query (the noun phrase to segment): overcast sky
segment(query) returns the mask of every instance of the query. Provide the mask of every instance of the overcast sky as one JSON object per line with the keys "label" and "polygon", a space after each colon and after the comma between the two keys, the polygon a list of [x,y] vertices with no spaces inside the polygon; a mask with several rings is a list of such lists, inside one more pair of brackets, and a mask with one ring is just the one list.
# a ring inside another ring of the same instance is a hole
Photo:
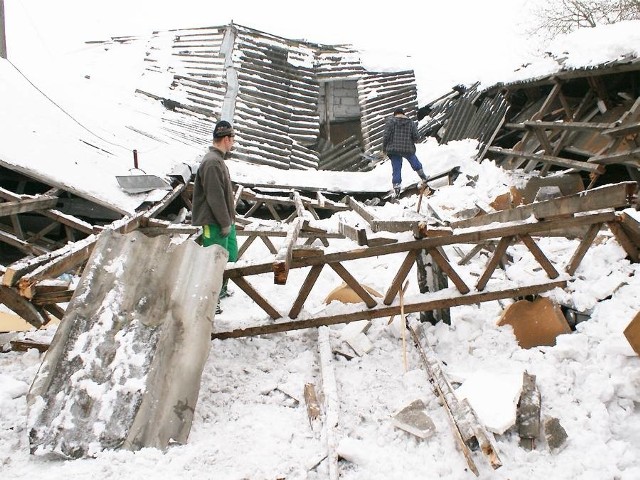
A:
{"label": "overcast sky", "polygon": [[492,66],[517,65],[532,43],[524,33],[528,13],[524,5],[527,0],[455,0],[436,2],[407,1],[391,5],[370,1],[325,0],[321,2],[301,2],[297,0],[238,0],[225,2],[197,0],[105,0],[5,0],[8,58],[21,68],[29,70],[57,55],[81,48],[84,41],[102,39],[114,36],[143,34],[165,29],[224,25],[233,22],[286,38],[301,39],[327,44],[350,43],[360,49],[391,52],[395,55],[412,56],[420,86],[424,89],[448,88],[456,83],[463,82],[475,72]]}

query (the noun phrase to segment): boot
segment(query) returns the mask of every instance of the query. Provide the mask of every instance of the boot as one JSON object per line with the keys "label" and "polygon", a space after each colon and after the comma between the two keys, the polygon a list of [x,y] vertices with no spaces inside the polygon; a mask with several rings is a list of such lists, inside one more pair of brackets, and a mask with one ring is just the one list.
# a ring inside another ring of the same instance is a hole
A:
{"label": "boot", "polygon": [[417,175],[418,174],[422,181],[420,187],[423,188],[427,187],[427,183],[429,179],[429,177],[424,173],[423,169],[418,169],[420,170],[416,170]]}
{"label": "boot", "polygon": [[221,299],[229,297],[234,293],[230,291],[227,289],[228,279],[224,279],[221,290],[219,295],[219,299]]}
{"label": "boot", "polygon": [[393,186],[394,194],[394,198],[399,198],[401,190],[401,184],[394,184]]}

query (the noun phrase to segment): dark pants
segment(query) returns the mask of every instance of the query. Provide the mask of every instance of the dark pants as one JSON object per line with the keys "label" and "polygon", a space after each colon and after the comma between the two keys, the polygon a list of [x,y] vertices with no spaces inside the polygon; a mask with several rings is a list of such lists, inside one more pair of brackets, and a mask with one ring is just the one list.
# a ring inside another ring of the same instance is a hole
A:
{"label": "dark pants", "polygon": [[403,157],[408,160],[413,170],[416,171],[420,170],[423,168],[421,163],[415,154],[406,154],[402,155],[396,154],[389,154],[392,166],[392,182],[394,186],[402,184],[401,175],[402,163]]}

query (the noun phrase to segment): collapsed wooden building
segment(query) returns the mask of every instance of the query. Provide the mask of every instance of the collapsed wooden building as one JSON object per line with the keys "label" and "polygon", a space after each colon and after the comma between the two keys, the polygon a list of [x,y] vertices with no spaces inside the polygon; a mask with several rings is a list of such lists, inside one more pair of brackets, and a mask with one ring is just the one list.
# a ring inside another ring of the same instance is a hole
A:
{"label": "collapsed wooden building", "polygon": [[[182,321],[170,308],[197,318],[188,340],[199,344],[199,369],[208,351],[208,338],[222,339],[316,328],[324,350],[328,350],[327,326],[420,312],[422,321],[450,321],[449,308],[496,300],[529,298],[567,285],[603,229],[613,235],[632,263],[640,261],[640,222],[623,209],[638,208],[638,138],[640,107],[637,60],[629,59],[593,69],[562,71],[549,77],[480,89],[462,87],[417,111],[412,72],[386,74],[367,72],[347,47],[325,47],[290,41],[235,25],[216,28],[158,32],[149,39],[144,80],[136,88],[136,95],[163,108],[156,129],[128,124],[131,131],[160,145],[170,141],[189,147],[189,155],[210,142],[211,124],[219,117],[233,118],[239,137],[238,157],[243,161],[282,169],[344,169],[344,158],[358,170],[370,168],[379,148],[383,118],[400,105],[421,116],[421,135],[436,137],[441,143],[470,138],[479,141],[477,162],[489,160],[532,175],[525,187],[489,204],[454,213],[455,220],[443,220],[420,191],[416,210],[393,218],[383,217],[379,201],[348,191],[329,191],[270,183],[268,188],[242,176],[235,178],[240,259],[253,245],[265,245],[270,254],[258,261],[208,266],[198,245],[201,229],[189,224],[194,166],[178,162],[160,183],[133,190],[123,187],[112,198],[17,160],[20,150],[6,148],[0,156],[0,238],[5,265],[1,266],[0,302],[38,329],[57,318],[67,336],[76,338],[98,321],[96,313],[103,305],[124,310],[107,334],[111,340],[124,328],[142,345],[175,345],[174,337],[150,333],[162,316],[166,332],[176,331],[171,321]],[[208,294],[219,287],[224,275],[264,312],[263,322],[227,330],[209,322],[214,301]],[[153,420],[152,398],[138,420],[129,401],[131,432],[111,421],[105,449],[114,445],[166,447],[171,438],[185,440],[191,417],[171,432],[148,431],[146,424],[162,430],[162,422]],[[304,307],[323,270],[332,270],[361,301],[339,310],[310,311]],[[350,262],[400,254],[403,258],[378,298],[352,273]],[[82,400],[82,392],[52,380],[46,367],[32,392],[48,400],[39,422],[48,425],[54,413]],[[72,431],[30,430],[31,448],[59,446],[71,457],[89,454],[81,440],[82,425]],[[509,250],[519,247],[539,265],[529,282],[494,281],[499,268],[510,264]],[[58,380],[65,375],[67,340],[61,333],[52,345],[19,340],[11,343],[13,349],[51,349],[47,361]],[[493,445],[480,428],[459,440],[470,468],[478,474],[468,449],[479,445],[494,469],[502,464]],[[82,147],[63,151],[79,158],[130,160],[103,142],[80,138]],[[266,274],[295,293],[285,309],[257,287],[251,277]],[[550,235],[579,238],[568,262],[559,264],[543,246]],[[102,263],[118,261],[121,255],[130,294],[122,303],[111,302],[108,285],[115,283],[120,272]],[[423,335],[410,328],[431,377],[443,377]],[[351,118],[335,116],[337,88],[346,89],[358,108]],[[460,271],[481,251],[487,256],[473,284]],[[169,288],[164,271],[177,268],[175,282],[201,289],[182,296]],[[420,295],[402,298],[408,277],[416,264]],[[344,212],[336,230],[329,230],[316,221]],[[291,270],[306,271],[301,285],[287,285]],[[122,38],[99,44],[115,49],[139,40]],[[452,391],[445,378],[437,385],[444,404]],[[199,372],[181,379],[197,393]],[[463,425],[468,412],[462,406],[451,414]],[[155,262],[168,248],[178,261]],[[164,409],[174,410],[181,397],[165,400]],[[148,302],[156,288],[163,291],[162,302]],[[186,265],[196,265],[200,277],[183,271]],[[183,340],[175,356],[192,346]],[[101,348],[101,338],[92,338],[91,348]],[[396,234],[409,232],[413,238],[400,240]],[[139,283],[139,272],[154,272]],[[196,403],[192,392],[184,411]],[[144,174],[145,183],[160,178]],[[336,239],[347,248],[333,249]],[[159,359],[165,369],[172,361]],[[160,382],[154,391],[164,393]]]}
{"label": "collapsed wooden building", "polygon": [[[208,144],[211,123],[221,116],[233,118],[240,138],[237,156],[243,161],[285,168],[322,168],[321,153],[309,149],[351,131],[358,131],[357,154],[360,158],[378,152],[383,118],[400,105],[421,116],[421,135],[434,136],[442,143],[470,137],[479,141],[477,161],[492,160],[509,169],[522,168],[528,173],[540,170],[527,192],[513,192],[492,207],[502,212],[491,213],[486,205],[460,215],[459,226],[480,227],[486,223],[520,221],[531,211],[520,206],[534,202],[539,189],[550,185],[558,190],[550,197],[570,196],[555,213],[550,209],[541,220],[609,207],[616,209],[637,204],[633,183],[638,181],[640,114],[640,60],[632,57],[585,69],[562,69],[549,76],[478,89],[460,87],[417,111],[413,73],[382,74],[366,71],[351,48],[323,46],[284,39],[236,25],[211,28],[156,32],[147,42],[148,55],[136,95],[164,106],[157,131],[130,127],[136,134],[164,142],[171,140],[190,147]],[[138,229],[154,234],[175,232],[197,238],[197,230],[182,226],[189,213],[193,168],[170,173],[163,191],[153,200],[138,192],[116,201],[88,193],[8,159],[0,158],[2,171],[0,235],[9,263],[3,270],[2,302],[39,328],[52,315],[62,319],[65,304],[73,294],[68,282],[52,281],[64,273],[79,273],[101,231],[107,229],[127,232]],[[244,250],[259,237],[276,257],[274,272],[297,264],[293,259],[297,239],[320,240],[325,246],[332,236],[353,238],[360,245],[385,249],[367,241],[361,228],[346,224],[339,233],[314,229],[309,222],[342,210],[356,209],[368,222],[371,218],[355,199],[339,199],[337,192],[295,191],[274,184],[275,192],[253,191],[251,182],[237,181],[236,201],[244,215],[238,219],[248,237]],[[640,230],[631,215],[617,214],[592,226],[581,250],[581,256],[603,223],[608,225],[632,260],[637,262]],[[338,119],[334,114],[338,103],[333,82],[350,82],[359,117]],[[250,218],[259,210],[282,225],[253,234]],[[419,222],[433,225],[433,215],[408,222],[392,222],[379,229],[414,229]],[[504,235],[497,251],[503,253],[513,238],[521,238],[546,263],[529,236]],[[116,38],[98,45],[116,50],[140,39]],[[456,272],[433,250],[437,264],[455,284]],[[580,191],[617,182],[620,188],[571,197]],[[443,243],[455,243],[455,231],[444,232],[423,227],[421,231],[450,238]],[[273,319],[281,316],[253,291],[248,295],[262,305]],[[385,296],[385,304],[392,301],[398,290],[399,279]],[[413,264],[420,241],[415,241],[405,269]],[[231,269],[226,275],[242,283],[242,270]],[[341,269],[339,274],[353,289],[358,284]],[[271,238],[286,237],[285,246],[276,249]],[[360,289],[365,304],[371,309],[376,303]],[[303,264],[325,264],[322,255]],[[170,82],[170,88],[157,89],[164,82]],[[470,288],[457,284],[462,294]],[[289,314],[299,311],[301,302]]]}

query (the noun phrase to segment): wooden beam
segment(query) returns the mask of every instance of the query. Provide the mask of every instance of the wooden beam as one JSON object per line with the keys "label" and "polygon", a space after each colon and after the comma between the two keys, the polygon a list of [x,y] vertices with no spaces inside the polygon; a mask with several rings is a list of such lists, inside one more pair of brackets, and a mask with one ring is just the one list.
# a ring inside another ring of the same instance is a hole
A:
{"label": "wooden beam", "polygon": [[290,265],[292,260],[292,252],[300,231],[305,221],[304,217],[298,217],[292,224],[284,243],[279,250],[273,263],[274,281],[275,284],[283,285],[286,284]]}
{"label": "wooden beam", "polygon": [[636,245],[640,246],[640,221],[625,212],[623,212],[617,215],[621,225],[629,237],[633,240]]}
{"label": "wooden beam", "polygon": [[367,229],[355,227],[346,223],[339,221],[338,227],[341,234],[360,245],[360,246],[364,246],[368,245],[366,230]]}
{"label": "wooden beam", "polygon": [[565,271],[570,275],[574,275],[578,267],[600,229],[602,224],[598,223],[590,226],[587,232],[583,237],[576,251],[565,268]]}
{"label": "wooden beam", "polygon": [[558,278],[559,274],[558,272],[530,235],[526,234],[519,235],[519,237],[533,255],[534,257],[545,271],[550,279]]}
{"label": "wooden beam", "polygon": [[37,245],[32,244],[15,236],[10,233],[6,232],[0,228],[0,242],[2,242],[12,246],[28,254],[32,254],[39,255],[43,254],[48,253],[47,249]]}
{"label": "wooden beam", "polygon": [[[611,221],[617,219],[614,212],[584,214],[576,217],[545,220],[536,222],[524,221],[514,221],[505,225],[487,226],[457,234],[396,243],[341,252],[330,253],[320,257],[312,257],[301,259],[294,259],[289,268],[299,268],[326,263],[341,262],[382,255],[404,252],[414,249],[429,249],[441,246],[463,243],[474,243],[502,237],[506,235],[513,236],[525,233],[539,235],[563,229]],[[224,274],[231,278],[272,272],[272,262],[263,263],[241,266],[228,266]]]}
{"label": "wooden beam", "polygon": [[630,202],[638,187],[635,182],[623,182],[618,184],[610,185],[555,199],[534,203],[483,215],[451,223],[452,228],[466,228],[482,226],[497,222],[501,223],[524,220],[533,216],[538,219],[551,218],[555,216],[568,215],[595,210],[599,210],[607,208],[617,208],[629,206]]}
{"label": "wooden beam", "polygon": [[321,264],[312,266],[300,289],[299,293],[289,313],[289,317],[293,319],[297,318],[311,290],[315,284],[324,266]]}
{"label": "wooden beam", "polygon": [[597,123],[589,122],[567,121],[556,122],[540,121],[525,121],[521,123],[527,128],[530,128],[536,130],[567,130],[590,131],[594,131],[603,133],[606,129],[611,129],[613,125],[610,123]]}
{"label": "wooden beam", "polygon": [[588,161],[593,163],[604,164],[610,164],[617,163],[629,165],[640,168],[640,147],[623,152],[618,152],[593,156]]}
{"label": "wooden beam", "polygon": [[449,263],[448,259],[444,255],[439,247],[427,249],[428,252],[439,267],[454,284],[460,293],[464,294],[469,292],[470,288],[466,284],[462,278],[458,274]]}
{"label": "wooden beam", "polygon": [[418,250],[410,250],[407,254],[385,295],[383,302],[386,305],[390,305],[397,295],[404,280],[415,263],[419,252]]}
{"label": "wooden beam", "polygon": [[[405,314],[437,309],[447,308],[508,298],[517,298],[537,294],[557,288],[562,288],[566,287],[566,281],[556,281],[546,283],[526,285],[514,287],[500,286],[493,286],[485,291],[466,294],[461,294],[455,289],[442,290],[438,292],[423,294],[404,299],[404,310]],[[304,320],[286,321],[265,325],[250,327],[223,332],[216,332],[212,334],[212,339],[236,338],[274,333],[346,323],[350,323],[358,320],[369,320],[375,318],[387,318],[391,316],[400,314],[401,307],[398,301],[389,306],[379,305],[370,309],[344,312],[334,315],[313,318]]]}
{"label": "wooden beam", "polygon": [[282,316],[267,300],[262,297],[244,277],[240,277],[238,278],[232,278],[233,282],[240,288],[259,306],[274,320],[280,318]]}
{"label": "wooden beam", "polygon": [[514,157],[518,157],[538,161],[568,168],[572,168],[601,174],[605,172],[605,168],[601,165],[595,165],[585,162],[546,155],[531,153],[521,152],[511,149],[504,149],[500,147],[490,147],[486,150],[493,153]]}
{"label": "wooden beam", "polygon": [[614,221],[615,222],[608,222],[607,224],[619,243],[625,251],[631,260],[636,263],[640,260],[639,250],[637,245],[629,238],[619,223]]}
{"label": "wooden beam", "polygon": [[602,134],[616,137],[621,136],[626,136],[630,134],[635,134],[640,133],[640,122],[635,122],[627,124],[608,129],[601,132]]}
{"label": "wooden beam", "polygon": [[54,278],[78,266],[88,259],[94,247],[98,236],[92,235],[85,239],[60,249],[60,254],[56,256],[50,261],[41,265],[31,272],[23,276],[18,282],[19,287],[21,291],[28,289],[32,283],[48,278]]}
{"label": "wooden beam", "polygon": [[17,291],[10,287],[1,285],[0,288],[0,303],[4,304],[10,309],[30,324],[36,328],[39,328],[46,324],[49,320],[45,313],[41,309],[37,308],[26,299],[21,296]]}
{"label": "wooden beam", "polygon": [[45,210],[55,207],[58,201],[57,197],[52,198],[50,197],[42,196],[38,198],[31,198],[8,202],[0,203],[0,217],[13,215],[30,212]]}
{"label": "wooden beam", "polygon": [[504,236],[498,243],[493,253],[492,257],[488,263],[483,274],[478,281],[476,287],[478,291],[484,290],[495,269],[501,260],[513,238],[509,236]]}
{"label": "wooden beam", "polygon": [[376,300],[362,286],[346,269],[342,264],[335,262],[328,264],[342,279],[363,301],[370,308],[374,308],[377,304]]}

